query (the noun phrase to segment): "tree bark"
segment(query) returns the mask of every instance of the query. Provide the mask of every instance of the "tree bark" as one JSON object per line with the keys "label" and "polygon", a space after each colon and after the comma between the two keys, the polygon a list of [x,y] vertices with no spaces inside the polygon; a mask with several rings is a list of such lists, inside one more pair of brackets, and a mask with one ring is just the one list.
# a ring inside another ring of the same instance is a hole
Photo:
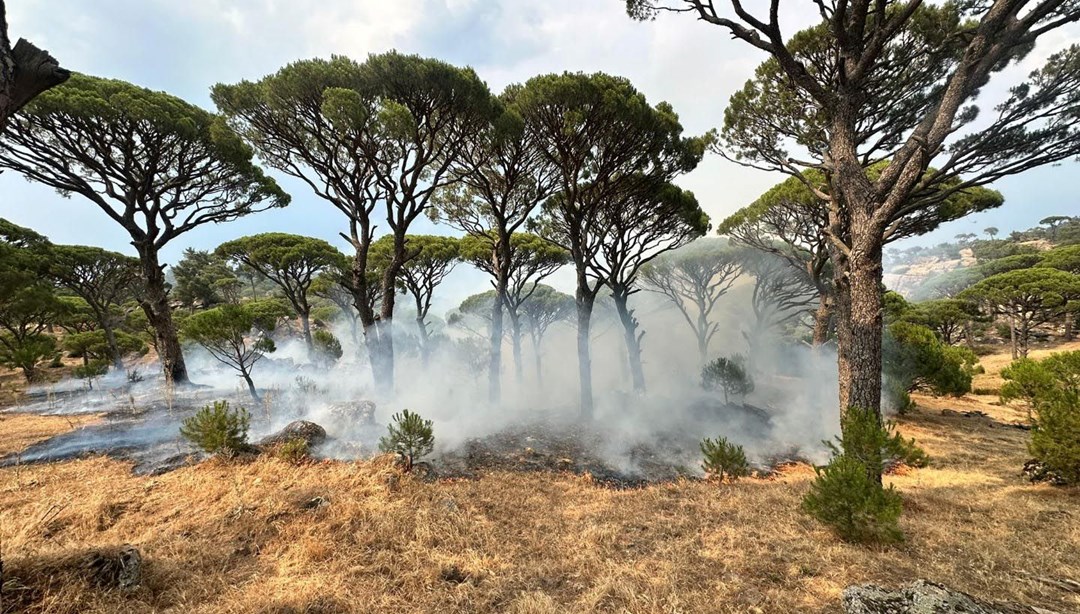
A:
{"label": "tree bark", "polygon": [[520,321],[520,316],[513,312],[509,312],[511,327],[511,343],[514,365],[516,382],[520,385],[523,380],[522,349],[522,333]]}
{"label": "tree bark", "polygon": [[417,317],[416,319],[419,336],[420,353],[422,366],[426,369],[429,365],[431,352],[429,344],[430,337],[424,317]]}
{"label": "tree bark", "polygon": [[639,393],[644,393],[646,389],[642,361],[641,339],[643,335],[638,333],[638,320],[628,308],[628,293],[623,289],[619,289],[613,292],[613,297],[618,315],[623,326],[625,347],[627,351],[628,365],[634,390]]}
{"label": "tree bark", "polygon": [[1070,311],[1066,311],[1064,318],[1064,326],[1063,337],[1064,341],[1070,341],[1074,338],[1073,327],[1073,313]]}
{"label": "tree bark", "polygon": [[160,358],[167,384],[185,384],[190,383],[176,328],[172,319],[163,267],[159,262],[157,248],[151,244],[134,242],[142,267],[144,286],[144,292],[139,302],[151,325],[154,329],[157,342],[156,348]]}
{"label": "tree bark", "polygon": [[1014,313],[1010,313],[1009,320],[1011,349],[1012,359],[1015,360],[1019,357],[1019,349],[1016,326],[1016,319]]}
{"label": "tree bark", "polygon": [[261,399],[249,374],[246,369],[241,369],[241,375],[248,387],[249,392],[255,402],[260,404],[262,403]]}
{"label": "tree bark", "polygon": [[300,320],[301,318],[302,331],[306,345],[308,349],[309,357],[313,357],[315,349],[311,331],[310,318],[310,311],[299,313]]}
{"label": "tree bark", "polygon": [[817,348],[822,346],[827,342],[832,311],[831,302],[828,294],[822,291],[819,296],[819,304],[814,315],[814,323],[812,343],[813,347]]}
{"label": "tree bark", "polygon": [[490,336],[490,349],[488,369],[489,386],[488,391],[489,401],[493,404],[499,403],[501,399],[501,363],[503,328],[503,309],[506,302],[509,282],[508,273],[503,263],[509,263],[509,257],[504,258],[504,251],[500,244],[497,248],[496,261],[496,296],[492,306]]}
{"label": "tree bark", "polygon": [[534,362],[536,377],[538,389],[543,383],[542,360],[540,342],[541,344],[541,338],[534,329],[530,332],[534,356]]}
{"label": "tree bark", "polygon": [[582,419],[591,420],[593,416],[593,395],[591,373],[590,333],[591,317],[596,295],[589,289],[586,274],[583,268],[579,268],[578,275],[578,287],[576,293],[577,330],[577,345],[579,365],[580,397],[580,411]]}
{"label": "tree bark", "polygon": [[109,320],[108,316],[104,316],[101,320],[103,330],[109,350],[114,368],[120,371],[124,369],[122,352],[121,354],[116,338],[114,328]]}
{"label": "tree bark", "polygon": [[6,10],[4,2],[0,0],[0,132],[4,131],[8,119],[32,99],[43,92],[64,82],[70,77],[69,71],[62,69],[54,58],[46,51],[40,49],[24,39],[19,39],[15,45],[11,47],[6,18]]}

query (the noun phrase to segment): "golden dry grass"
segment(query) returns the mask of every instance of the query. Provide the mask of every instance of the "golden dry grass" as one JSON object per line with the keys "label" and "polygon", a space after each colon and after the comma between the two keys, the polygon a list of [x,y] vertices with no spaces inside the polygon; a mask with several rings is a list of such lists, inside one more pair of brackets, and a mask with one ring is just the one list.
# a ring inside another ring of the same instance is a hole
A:
{"label": "golden dry grass", "polygon": [[98,420],[98,416],[88,415],[64,416],[47,416],[31,414],[7,412],[0,412],[0,456],[4,456],[24,449],[33,444],[47,439],[58,434],[90,424]]}
{"label": "golden dry grass", "polygon": [[[900,423],[905,434],[918,438],[933,458],[933,465],[889,478],[905,497],[905,544],[884,549],[846,545],[797,509],[813,473],[807,466],[792,466],[777,479],[721,484],[688,481],[621,492],[598,487],[586,477],[495,472],[479,479],[424,483],[398,474],[386,460],[291,465],[268,457],[244,465],[209,462],[156,477],[132,477],[128,465],[101,458],[21,468],[18,481],[11,470],[0,470],[0,512],[6,577],[12,580],[5,607],[38,612],[156,612],[240,613],[301,612],[506,612],[524,614],[567,612],[836,612],[841,590],[852,583],[875,582],[893,586],[925,577],[986,598],[1015,600],[1063,612],[1080,611],[1080,597],[1036,578],[1080,578],[1080,491],[1027,483],[1019,474],[1027,432],[1004,425],[1017,417],[1007,408],[989,406],[976,399],[916,398],[921,408]],[[145,557],[144,586],[127,595],[92,587],[77,573],[79,557],[88,550],[125,544],[137,545]],[[987,411],[989,419],[940,414],[945,409]]]}

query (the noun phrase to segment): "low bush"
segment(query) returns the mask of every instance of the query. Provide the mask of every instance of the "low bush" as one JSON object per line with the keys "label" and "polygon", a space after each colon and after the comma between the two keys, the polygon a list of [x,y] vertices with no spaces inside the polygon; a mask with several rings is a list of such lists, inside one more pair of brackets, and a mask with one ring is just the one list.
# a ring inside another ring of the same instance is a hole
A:
{"label": "low bush", "polygon": [[303,439],[298,438],[291,439],[276,447],[274,451],[276,457],[291,464],[298,465],[303,463],[310,459],[308,442]]}
{"label": "low bush", "polygon": [[702,468],[707,473],[715,476],[721,480],[727,475],[732,481],[750,474],[749,466],[742,446],[731,443],[724,437],[719,437],[715,439],[706,438],[701,442],[700,447],[703,457]]}
{"label": "low bush", "polygon": [[230,410],[228,401],[217,401],[210,405],[205,406],[192,416],[184,420],[179,433],[186,439],[205,452],[230,457],[248,449],[247,438],[251,416],[243,406],[236,410]]}
{"label": "low bush", "polygon": [[379,446],[381,451],[396,453],[402,459],[406,473],[411,471],[416,460],[432,452],[434,439],[432,421],[423,419],[417,414],[405,409],[400,413],[392,415],[392,423],[388,425],[388,434],[380,439]]}
{"label": "low bush", "polygon": [[890,463],[901,462],[924,467],[928,459],[924,452],[915,445],[913,440],[906,440],[892,430],[891,423],[882,423],[875,412],[851,407],[842,417],[842,434],[835,443],[827,442],[832,451],[830,463],[815,468],[817,475],[802,503],[804,511],[832,528],[838,536],[847,541],[867,543],[884,543],[900,541],[904,537],[897,521],[903,508],[900,496],[891,486],[885,489],[877,478]]}

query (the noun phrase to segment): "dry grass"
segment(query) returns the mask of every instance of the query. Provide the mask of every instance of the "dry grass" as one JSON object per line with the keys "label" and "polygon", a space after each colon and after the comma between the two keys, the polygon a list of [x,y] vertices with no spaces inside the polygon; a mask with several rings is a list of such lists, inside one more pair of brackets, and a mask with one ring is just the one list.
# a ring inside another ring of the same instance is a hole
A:
{"label": "dry grass", "polygon": [[64,416],[48,416],[22,413],[0,412],[0,457],[23,450],[33,444],[61,433],[76,429],[99,420],[98,416],[88,415]]}
{"label": "dry grass", "polygon": [[[835,612],[844,586],[865,581],[894,585],[925,577],[987,598],[1016,600],[1064,612],[1080,610],[1080,597],[1031,576],[1080,579],[1080,491],[1027,484],[1019,474],[1027,432],[1003,425],[1015,418],[1011,411],[972,399],[917,398],[921,409],[902,420],[900,429],[921,441],[933,458],[932,466],[889,478],[905,494],[904,545],[882,549],[846,545],[797,510],[813,471],[796,465],[774,480],[746,480],[733,484],[683,482],[620,492],[597,487],[588,478],[496,472],[477,480],[424,483],[400,475],[384,460],[293,465],[270,458],[231,465],[213,461],[153,478],[132,477],[126,464],[100,459],[24,467],[17,483],[11,470],[0,470],[0,506],[6,578],[18,580],[6,594],[5,608],[42,612],[394,612],[501,612],[537,614],[575,612]],[[79,575],[77,561],[86,550],[125,544],[137,545],[145,557],[144,585],[129,595],[93,588]],[[942,408],[986,410],[990,419],[941,415]]]}

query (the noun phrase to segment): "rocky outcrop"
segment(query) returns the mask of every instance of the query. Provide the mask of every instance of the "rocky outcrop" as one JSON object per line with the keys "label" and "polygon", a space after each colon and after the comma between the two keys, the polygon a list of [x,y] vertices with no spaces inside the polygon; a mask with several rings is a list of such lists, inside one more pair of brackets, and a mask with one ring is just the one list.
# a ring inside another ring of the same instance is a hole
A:
{"label": "rocky outcrop", "polygon": [[897,590],[890,590],[874,585],[854,586],[846,588],[843,594],[843,606],[845,614],[1058,614],[1053,611],[1012,603],[982,601],[966,594],[926,580],[919,580]]}

